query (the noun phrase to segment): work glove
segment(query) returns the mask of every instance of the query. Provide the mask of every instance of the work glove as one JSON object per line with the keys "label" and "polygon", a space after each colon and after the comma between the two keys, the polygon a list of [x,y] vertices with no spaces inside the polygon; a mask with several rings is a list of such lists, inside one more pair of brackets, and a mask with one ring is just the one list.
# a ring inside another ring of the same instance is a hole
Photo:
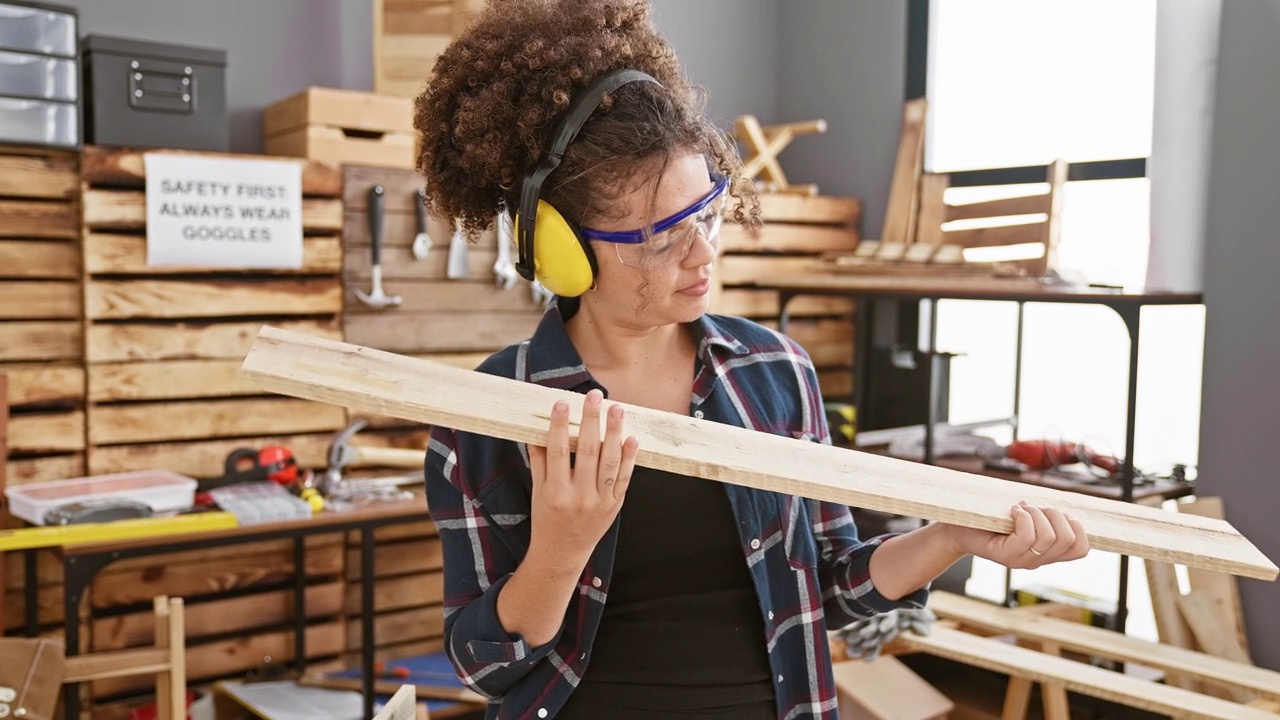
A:
{"label": "work glove", "polygon": [[846,644],[846,653],[849,658],[862,659],[869,662],[876,659],[880,654],[883,646],[897,638],[902,631],[907,630],[922,635],[927,635],[937,617],[932,611],[926,608],[901,608],[860,620],[838,631],[838,635]]}

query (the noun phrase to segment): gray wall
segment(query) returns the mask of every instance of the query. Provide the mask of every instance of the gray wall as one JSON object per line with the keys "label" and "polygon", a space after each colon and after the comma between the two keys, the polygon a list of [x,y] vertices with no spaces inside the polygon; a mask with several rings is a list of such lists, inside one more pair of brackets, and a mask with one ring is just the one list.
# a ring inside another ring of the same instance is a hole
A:
{"label": "gray wall", "polygon": [[827,134],[797,138],[779,159],[792,182],[816,182],[824,194],[860,197],[863,201],[863,233],[871,239],[880,235],[901,124],[905,79],[906,1],[806,0],[802,2],[784,2],[779,7],[779,81],[778,122],[825,118],[829,126]]}
{"label": "gray wall", "polygon": [[[82,34],[103,34],[155,41],[219,48],[228,51],[227,79],[232,151],[260,152],[262,148],[261,117],[263,107],[312,85],[363,90],[372,89],[372,8],[370,0],[161,0],[55,0],[79,10]],[[690,78],[710,89],[709,111],[729,124],[736,115],[751,112],[772,123],[777,105],[778,68],[776,23],[778,0],[653,0],[656,21],[683,58]]]}
{"label": "gray wall", "polygon": [[261,115],[263,107],[312,85],[364,89],[372,88],[371,7],[368,1],[332,0],[218,0],[56,0],[60,4],[78,8],[82,34],[103,34],[161,42],[218,48],[228,51],[227,86],[232,151],[260,152],[262,148]]}
{"label": "gray wall", "polygon": [[[1224,495],[1230,521],[1273,560],[1280,559],[1280,486],[1277,482],[1275,442],[1280,433],[1280,281],[1280,236],[1275,213],[1280,204],[1280,74],[1280,0],[1247,2],[1224,2],[1213,128],[1207,218],[1204,289],[1207,317],[1199,482],[1207,493]],[[1255,663],[1280,670],[1280,590],[1272,583],[1242,581],[1244,608]]]}

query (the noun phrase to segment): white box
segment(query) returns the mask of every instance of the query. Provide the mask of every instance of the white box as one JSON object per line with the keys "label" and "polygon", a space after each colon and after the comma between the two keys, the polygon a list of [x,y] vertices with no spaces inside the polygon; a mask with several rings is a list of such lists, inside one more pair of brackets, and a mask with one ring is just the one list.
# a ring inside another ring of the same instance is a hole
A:
{"label": "white box", "polygon": [[198,482],[192,478],[169,471],[151,470],[79,478],[6,488],[10,514],[37,525],[43,525],[46,513],[53,508],[70,503],[99,501],[109,499],[131,500],[149,505],[156,514],[184,509],[192,506]]}

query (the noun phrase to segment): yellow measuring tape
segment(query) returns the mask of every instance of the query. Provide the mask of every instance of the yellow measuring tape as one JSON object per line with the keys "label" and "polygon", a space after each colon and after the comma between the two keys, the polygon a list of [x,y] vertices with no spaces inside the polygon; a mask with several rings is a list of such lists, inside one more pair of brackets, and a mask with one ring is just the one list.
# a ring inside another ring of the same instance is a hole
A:
{"label": "yellow measuring tape", "polygon": [[234,528],[238,524],[235,515],[225,512],[202,512],[168,517],[121,520],[103,523],[91,523],[35,527],[11,530],[0,530],[0,551],[4,551],[134,539],[163,535],[174,535]]}

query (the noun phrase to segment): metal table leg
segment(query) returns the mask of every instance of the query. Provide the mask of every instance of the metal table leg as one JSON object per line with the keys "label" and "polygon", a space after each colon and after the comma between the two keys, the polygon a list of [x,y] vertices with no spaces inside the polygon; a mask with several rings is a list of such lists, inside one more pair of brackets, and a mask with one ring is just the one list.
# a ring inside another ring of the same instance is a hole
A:
{"label": "metal table leg", "polygon": [[24,553],[24,632],[27,637],[32,638],[39,636],[39,619],[38,608],[39,602],[38,549],[26,549]]}
{"label": "metal table leg", "polygon": [[374,600],[375,548],[374,527],[366,527],[361,529],[361,594],[362,624],[361,647],[363,710],[365,718],[373,718],[374,696],[374,619],[375,611]]}
{"label": "metal table leg", "polygon": [[306,631],[307,627],[306,593],[307,581],[305,549],[305,537],[300,535],[293,539],[294,585],[293,589],[294,601],[293,617],[294,621],[294,664],[300,676],[305,671],[307,663]]}
{"label": "metal table leg", "polygon": [[[1141,306],[1135,305],[1119,305],[1111,307],[1123,320],[1129,335],[1130,343],[1126,414],[1126,435],[1123,466],[1121,479],[1122,485],[1122,500],[1127,503],[1132,502],[1135,476],[1134,455],[1136,436],[1137,391]],[[1115,631],[1125,633],[1128,611],[1127,604],[1130,558],[1123,554],[1120,558],[1120,571],[1117,610],[1115,621]]]}

